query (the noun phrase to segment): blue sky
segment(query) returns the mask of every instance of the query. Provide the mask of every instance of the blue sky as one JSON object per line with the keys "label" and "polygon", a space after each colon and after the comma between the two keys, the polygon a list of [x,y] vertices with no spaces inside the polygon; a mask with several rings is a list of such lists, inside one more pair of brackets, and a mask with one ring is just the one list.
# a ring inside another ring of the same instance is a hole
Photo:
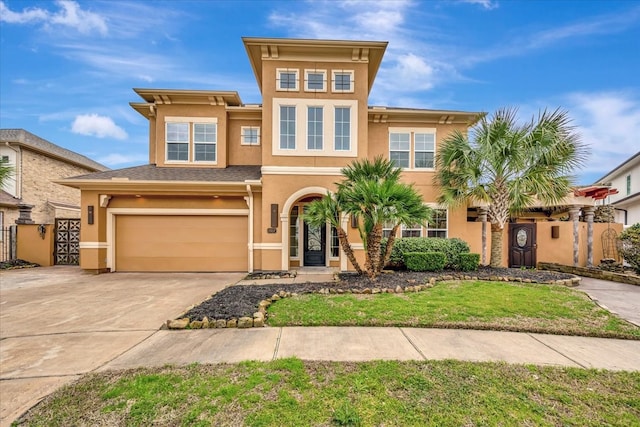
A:
{"label": "blue sky", "polygon": [[587,167],[579,172],[579,183],[588,185],[640,150],[640,1],[549,1],[481,0],[384,1],[352,0],[276,1],[46,1],[0,0],[0,127],[23,128],[57,144],[90,157],[114,169],[148,162],[148,122],[127,105],[140,100],[131,88],[236,90],[246,104],[262,102],[241,38],[245,36],[377,40],[390,42],[368,102],[377,105],[491,112],[500,107],[518,107],[522,119],[528,119],[544,108],[568,110],[585,143],[590,144],[592,153]]}

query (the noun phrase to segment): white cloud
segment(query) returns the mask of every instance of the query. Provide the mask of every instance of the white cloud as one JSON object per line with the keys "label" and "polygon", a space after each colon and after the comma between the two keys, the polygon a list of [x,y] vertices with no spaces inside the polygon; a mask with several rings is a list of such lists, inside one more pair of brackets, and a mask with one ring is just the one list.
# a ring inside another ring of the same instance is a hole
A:
{"label": "white cloud", "polygon": [[640,102],[637,96],[631,93],[609,92],[602,92],[598,93],[575,93],[567,96],[569,110],[580,133],[583,141],[591,147],[592,155],[583,172],[602,176],[640,150],[638,139],[640,132]]}
{"label": "white cloud", "polygon": [[147,163],[149,159],[147,155],[140,153],[129,153],[125,154],[113,153],[105,156],[99,157],[97,159],[98,162],[103,164],[107,166],[116,166],[128,164],[134,164]]}
{"label": "white cloud", "polygon": [[497,1],[489,0],[458,0],[462,3],[466,3],[470,4],[479,5],[485,9],[490,10],[500,7]]}
{"label": "white cloud", "polygon": [[108,27],[105,19],[99,14],[81,9],[80,5],[76,2],[71,0],[58,0],[54,3],[60,8],[55,12],[51,12],[41,8],[27,8],[20,12],[11,11],[4,2],[0,1],[0,21],[16,24],[38,23],[40,22],[49,27],[60,26],[74,29],[83,34],[89,34],[95,31],[105,36],[108,32]]}
{"label": "white cloud", "polygon": [[83,135],[94,136],[101,138],[109,137],[117,139],[126,139],[128,136],[125,130],[115,124],[111,118],[106,116],[100,116],[96,114],[77,115],[72,125],[72,132]]}

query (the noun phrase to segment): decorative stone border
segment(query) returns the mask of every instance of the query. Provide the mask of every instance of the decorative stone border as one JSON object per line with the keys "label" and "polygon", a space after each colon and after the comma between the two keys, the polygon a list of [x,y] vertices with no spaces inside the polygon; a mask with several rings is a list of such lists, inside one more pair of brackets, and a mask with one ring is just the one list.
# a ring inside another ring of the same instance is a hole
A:
{"label": "decorative stone border", "polygon": [[297,271],[294,270],[290,271],[280,271],[262,272],[258,272],[250,273],[246,276],[245,276],[244,280],[257,280],[276,279],[289,278],[293,278],[297,277]]}
{"label": "decorative stone border", "polygon": [[[496,281],[528,283],[553,284],[571,287],[579,285],[581,279],[576,276],[569,279],[541,281],[505,276],[493,276],[486,278],[461,274],[455,274],[429,278],[428,283],[407,286],[403,287],[398,285],[394,288],[385,288],[377,287],[358,289],[346,289],[330,287],[322,288],[314,293],[326,295],[333,294],[371,294],[394,293],[409,293],[420,292],[434,286],[437,281],[464,280],[473,280]],[[211,320],[205,317],[202,321],[195,320],[191,322],[189,318],[181,318],[174,320],[167,320],[165,327],[172,330],[218,328],[236,328],[240,329],[265,326],[267,308],[274,302],[286,298],[298,296],[298,293],[281,290],[267,299],[260,301],[258,305],[258,311],[251,317]],[[414,281],[409,283],[417,283]]]}
{"label": "decorative stone border", "polygon": [[539,263],[538,267],[544,270],[555,271],[577,275],[599,279],[640,286],[640,276],[633,275],[601,270],[597,268],[579,267],[569,266],[553,263]]}

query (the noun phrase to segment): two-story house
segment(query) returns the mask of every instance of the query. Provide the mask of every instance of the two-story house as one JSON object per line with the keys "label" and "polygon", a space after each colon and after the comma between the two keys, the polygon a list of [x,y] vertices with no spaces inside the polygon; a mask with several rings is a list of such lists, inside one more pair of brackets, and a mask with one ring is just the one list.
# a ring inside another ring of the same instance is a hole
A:
{"label": "two-story house", "polygon": [[617,192],[610,194],[607,198],[603,200],[603,203],[610,204],[614,207],[614,217],[616,222],[629,226],[640,222],[640,151],[629,158],[595,182],[606,185],[617,190]]}
{"label": "two-story house", "polygon": [[[400,230],[401,236],[463,237],[474,252],[487,254],[486,216],[481,205],[449,209],[435,205],[439,191],[433,183],[435,155],[444,138],[454,130],[466,131],[482,113],[368,106],[368,98],[388,43],[384,42],[253,38],[243,39],[262,97],[262,105],[244,105],[236,91],[134,89],[143,100],[130,105],[149,121],[149,165],[96,173],[64,180],[64,184],[82,189],[81,268],[94,271],[226,271],[283,270],[311,266],[331,267],[344,271],[351,268],[339,246],[336,231],[329,226],[313,228],[302,219],[306,204],[335,189],[335,183],[341,180],[341,169],[356,159],[386,157],[403,169],[403,177],[420,191],[425,202],[435,208],[434,219],[425,227],[418,225]],[[561,233],[567,243],[560,246],[552,237],[551,224],[540,224],[540,238],[572,259],[570,235],[578,236],[578,229]],[[341,219],[358,257],[363,258],[363,246],[350,218]],[[527,240],[528,251],[536,251],[534,235]],[[555,220],[544,213],[534,213],[544,221]],[[506,262],[508,250],[506,242],[502,252]],[[549,251],[550,257],[557,258],[556,251]],[[528,258],[534,267],[536,256]]]}

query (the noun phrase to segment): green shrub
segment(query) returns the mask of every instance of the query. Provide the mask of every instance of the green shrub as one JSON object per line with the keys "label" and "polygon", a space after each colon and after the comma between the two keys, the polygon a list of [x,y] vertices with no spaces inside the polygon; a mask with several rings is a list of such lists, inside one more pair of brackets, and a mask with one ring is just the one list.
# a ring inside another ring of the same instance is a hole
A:
{"label": "green shrub", "polygon": [[459,255],[458,266],[461,271],[473,271],[477,270],[479,265],[480,259],[480,254],[474,253],[462,253]]}
{"label": "green shrub", "polygon": [[446,255],[441,252],[409,252],[405,254],[405,263],[408,269],[412,271],[439,271],[443,270],[447,262]]}
{"label": "green shrub", "polygon": [[[402,268],[406,267],[404,260],[404,254],[411,252],[440,252],[445,254],[447,261],[445,268],[452,269],[459,269],[459,255],[470,251],[468,244],[462,240],[457,238],[446,239],[442,238],[431,238],[425,237],[417,238],[397,238],[393,247],[389,262],[389,266],[395,268]],[[384,251],[387,239],[383,239],[382,246]]]}
{"label": "green shrub", "polygon": [[640,223],[636,223],[622,232],[619,237],[621,243],[620,254],[628,264],[630,264],[637,273],[640,273]]}

